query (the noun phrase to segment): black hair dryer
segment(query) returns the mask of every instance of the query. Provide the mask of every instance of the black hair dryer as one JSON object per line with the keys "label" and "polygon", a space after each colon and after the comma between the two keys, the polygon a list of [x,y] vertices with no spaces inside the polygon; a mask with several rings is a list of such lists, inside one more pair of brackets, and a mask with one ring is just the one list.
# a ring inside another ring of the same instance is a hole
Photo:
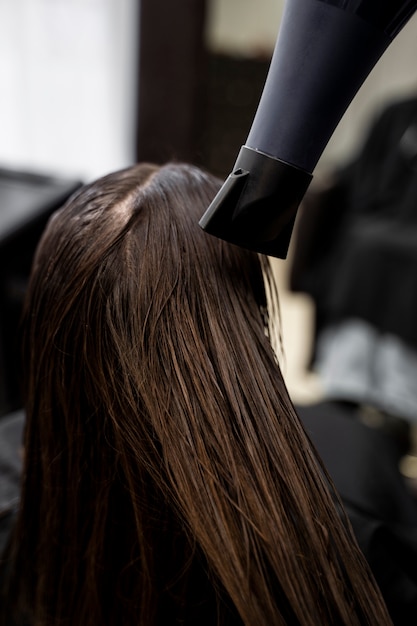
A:
{"label": "black hair dryer", "polygon": [[287,0],[273,56],[261,98],[245,145],[241,148],[233,170],[201,219],[200,226],[208,233],[243,247],[280,258],[286,257],[297,210],[312,178],[312,173],[326,145],[353,98],[380,57],[417,8],[417,0]]}

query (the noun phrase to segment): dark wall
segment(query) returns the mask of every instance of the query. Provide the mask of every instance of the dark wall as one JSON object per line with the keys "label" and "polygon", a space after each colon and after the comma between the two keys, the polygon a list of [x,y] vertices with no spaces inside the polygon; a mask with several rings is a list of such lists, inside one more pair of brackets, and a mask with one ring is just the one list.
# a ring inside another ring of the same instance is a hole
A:
{"label": "dark wall", "polygon": [[159,163],[172,159],[188,161],[205,167],[215,174],[224,177],[230,172],[240,147],[247,137],[263,87],[271,58],[247,58],[211,52],[206,46],[205,35],[208,4],[206,0],[178,0],[174,3],[168,3],[164,0],[141,0],[140,30],[137,136],[137,161],[149,160]]}

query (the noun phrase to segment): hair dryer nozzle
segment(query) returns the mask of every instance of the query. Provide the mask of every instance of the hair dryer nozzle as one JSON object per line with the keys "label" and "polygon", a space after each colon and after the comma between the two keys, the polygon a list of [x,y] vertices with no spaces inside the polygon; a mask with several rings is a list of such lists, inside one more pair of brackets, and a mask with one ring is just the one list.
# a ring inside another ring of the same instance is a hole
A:
{"label": "hair dryer nozzle", "polygon": [[246,146],[242,146],[233,170],[201,219],[200,226],[208,233],[230,242],[257,252],[281,258],[286,257],[297,210],[300,202],[312,178],[311,174],[268,155]]}
{"label": "hair dryer nozzle", "polygon": [[311,179],[311,175],[328,141],[354,96],[395,35],[417,8],[417,0],[287,0],[269,72],[250,131],[232,172],[200,222],[205,231],[231,242],[273,256],[285,258],[297,209]]}

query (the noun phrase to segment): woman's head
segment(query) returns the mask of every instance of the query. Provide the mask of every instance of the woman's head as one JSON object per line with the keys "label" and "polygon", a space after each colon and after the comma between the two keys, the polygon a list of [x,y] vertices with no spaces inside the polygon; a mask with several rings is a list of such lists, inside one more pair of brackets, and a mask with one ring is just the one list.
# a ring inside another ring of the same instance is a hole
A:
{"label": "woman's head", "polygon": [[[202,233],[197,221],[220,187],[218,180],[190,165],[171,164],[161,167],[143,164],[110,175],[78,191],[50,220],[35,257],[24,316],[24,388],[27,414],[26,459],[21,508],[14,544],[15,597],[26,602],[35,615],[34,624],[92,624],[243,623],[247,625],[361,623],[362,616],[376,615],[379,625],[384,612],[361,559],[338,518],[314,454],[294,412],[267,335],[266,300],[260,257]],[[18,581],[25,557],[30,560],[29,571]]]}
{"label": "woman's head", "polygon": [[[239,323],[256,328],[263,338],[264,326],[260,310],[266,303],[260,261],[256,255],[223,243],[204,234],[198,226],[198,218],[220,185],[217,180],[196,168],[185,165],[168,165],[162,168],[151,165],[140,165],[108,176],[78,192],[50,221],[36,254],[28,298],[26,332],[26,364],[33,355],[37,362],[29,371],[27,382],[35,384],[28,395],[44,394],[44,385],[38,385],[38,377],[53,378],[54,391],[62,384],[64,396],[70,389],[89,386],[86,400],[107,405],[120,399],[119,393],[103,399],[103,390],[112,387],[111,381],[122,385],[117,390],[123,394],[132,385],[136,397],[139,390],[172,382],[171,377],[198,378],[196,357],[210,364],[212,357],[218,358],[219,347],[224,351],[222,361],[229,358],[230,347],[222,344],[232,339],[229,332],[239,333]],[[186,369],[175,370],[175,363],[191,358]],[[102,384],[97,384],[98,375],[105,375]],[[71,359],[75,359],[77,367],[71,367]],[[203,345],[208,354],[200,354]],[[60,377],[65,371],[65,381]]]}

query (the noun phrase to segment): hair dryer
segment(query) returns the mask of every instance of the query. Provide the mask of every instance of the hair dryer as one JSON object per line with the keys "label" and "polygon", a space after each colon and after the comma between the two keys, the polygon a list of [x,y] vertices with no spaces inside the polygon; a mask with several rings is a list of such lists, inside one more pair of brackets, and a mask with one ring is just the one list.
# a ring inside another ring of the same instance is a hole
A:
{"label": "hair dryer", "polygon": [[312,178],[312,173],[326,145],[353,98],[383,53],[417,8],[417,0],[286,0],[281,24],[266,81],[247,141],[240,151],[233,169],[200,221],[200,226],[210,234],[258,252],[282,258],[286,258],[297,210]]}

